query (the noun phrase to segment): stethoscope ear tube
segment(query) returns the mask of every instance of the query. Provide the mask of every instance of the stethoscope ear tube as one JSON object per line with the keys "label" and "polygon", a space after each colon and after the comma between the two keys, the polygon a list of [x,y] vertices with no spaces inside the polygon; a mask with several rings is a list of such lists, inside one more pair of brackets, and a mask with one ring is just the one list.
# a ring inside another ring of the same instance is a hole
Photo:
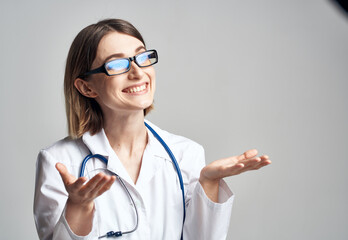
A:
{"label": "stethoscope ear tube", "polygon": [[182,189],[183,207],[184,214],[183,219],[183,223],[184,223],[186,215],[185,198],[184,187],[182,175],[178,164],[174,155],[168,146],[164,141],[157,133],[156,131],[145,122],[144,122],[146,127],[149,129],[156,138],[162,145],[167,152],[171,159],[176,169],[180,183],[181,191]]}
{"label": "stethoscope ear tube", "polygon": [[91,151],[90,154],[85,157],[83,161],[81,166],[80,173],[79,177],[83,177],[84,175],[84,171],[87,163],[89,159],[94,158],[96,158],[102,160],[107,166],[108,161],[105,157],[99,154],[96,154],[92,155]]}

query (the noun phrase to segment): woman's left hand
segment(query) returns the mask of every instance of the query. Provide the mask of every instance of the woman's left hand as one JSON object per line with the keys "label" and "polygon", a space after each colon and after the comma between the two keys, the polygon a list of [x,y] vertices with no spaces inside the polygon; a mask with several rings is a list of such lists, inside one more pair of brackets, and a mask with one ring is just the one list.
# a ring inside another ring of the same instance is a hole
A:
{"label": "woman's left hand", "polygon": [[268,156],[264,155],[257,157],[258,152],[255,148],[247,151],[240,155],[217,160],[204,167],[201,171],[199,180],[203,188],[207,195],[212,201],[217,202],[219,182],[222,178],[235,175],[251,170],[256,170],[268,165],[271,163]]}

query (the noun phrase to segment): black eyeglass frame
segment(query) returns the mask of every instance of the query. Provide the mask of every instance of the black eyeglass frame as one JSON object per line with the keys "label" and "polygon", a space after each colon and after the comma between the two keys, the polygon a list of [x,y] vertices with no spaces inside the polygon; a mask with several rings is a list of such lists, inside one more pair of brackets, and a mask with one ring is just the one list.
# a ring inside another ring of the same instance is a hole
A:
{"label": "black eyeglass frame", "polygon": [[[100,73],[104,73],[109,76],[113,76],[122,74],[128,72],[131,68],[131,62],[134,61],[137,65],[137,66],[141,68],[150,66],[155,64],[158,63],[158,55],[156,50],[154,49],[150,49],[152,50],[147,50],[132,57],[127,58],[123,58],[115,59],[109,61],[105,63],[101,66],[97,68],[87,72],[79,76],[80,78],[84,78],[90,75]],[[129,66],[127,70],[125,72],[113,74],[109,74],[106,68],[106,65],[111,62],[117,60],[122,60],[125,59],[129,61]],[[147,52],[152,52],[154,53],[156,57],[156,61],[150,64],[145,66],[141,66],[137,61],[137,57]]]}

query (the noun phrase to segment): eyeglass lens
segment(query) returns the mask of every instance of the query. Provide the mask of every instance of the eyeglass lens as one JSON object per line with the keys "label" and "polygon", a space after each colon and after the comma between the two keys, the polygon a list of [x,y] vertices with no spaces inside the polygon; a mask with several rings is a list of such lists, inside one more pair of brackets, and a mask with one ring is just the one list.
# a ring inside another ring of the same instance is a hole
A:
{"label": "eyeglass lens", "polygon": [[[127,58],[123,58],[121,59],[116,59],[106,63],[105,68],[109,75],[115,75],[120,74],[126,72],[130,69],[130,60]],[[144,67],[149,66],[157,62],[157,55],[155,51],[150,50],[142,53],[135,56],[135,60],[136,64],[140,67]]]}

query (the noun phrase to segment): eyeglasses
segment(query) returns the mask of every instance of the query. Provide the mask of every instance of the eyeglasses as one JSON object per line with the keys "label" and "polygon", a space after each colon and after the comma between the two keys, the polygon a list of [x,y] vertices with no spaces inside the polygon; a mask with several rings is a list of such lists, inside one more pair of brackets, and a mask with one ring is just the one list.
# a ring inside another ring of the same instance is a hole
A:
{"label": "eyeglasses", "polygon": [[144,52],[143,52],[132,57],[126,58],[115,59],[107,62],[98,68],[95,69],[85,73],[79,77],[83,78],[89,75],[90,75],[98,73],[104,73],[109,76],[117,75],[125,73],[129,71],[131,67],[131,62],[134,61],[137,65],[137,66],[141,68],[150,66],[155,64],[158,62],[158,58],[157,51],[155,50],[148,50]]}

